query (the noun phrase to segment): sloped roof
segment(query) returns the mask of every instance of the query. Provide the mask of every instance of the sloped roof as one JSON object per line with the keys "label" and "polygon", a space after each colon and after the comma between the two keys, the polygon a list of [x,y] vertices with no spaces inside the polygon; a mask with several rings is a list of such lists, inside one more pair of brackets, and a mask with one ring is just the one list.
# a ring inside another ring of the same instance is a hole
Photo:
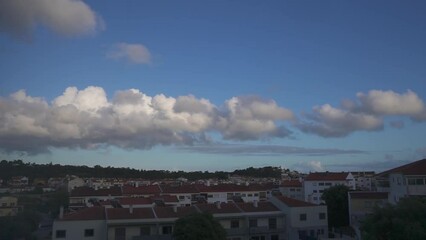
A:
{"label": "sloped roof", "polygon": [[[193,206],[189,206],[191,207],[155,207],[154,210],[158,218],[178,218],[186,216],[190,214],[193,214],[198,213],[197,209]],[[176,212],[173,210],[176,209]]]}
{"label": "sloped roof", "polygon": [[157,194],[161,193],[161,190],[159,186],[158,185],[154,185],[142,186],[135,187],[128,185],[124,185],[123,188],[123,194],[126,195],[142,195]]}
{"label": "sloped roof", "polygon": [[388,193],[386,192],[349,192],[350,197],[353,199],[387,199],[388,197]]}
{"label": "sloped roof", "polygon": [[119,200],[120,204],[125,205],[149,205],[153,203],[152,199],[148,198],[120,198]]}
{"label": "sloped roof", "polygon": [[237,203],[238,207],[244,211],[245,212],[265,212],[280,211],[277,207],[270,202],[259,202],[257,203],[257,207],[253,204],[255,203]]}
{"label": "sloped roof", "polygon": [[101,220],[105,219],[105,212],[103,207],[92,207],[88,208],[85,208],[75,212],[69,213],[64,215],[62,219],[57,219],[61,221],[86,220]]}
{"label": "sloped roof", "polygon": [[306,176],[305,181],[345,181],[349,173],[347,172],[314,172],[316,173],[311,173]]}
{"label": "sloped roof", "polygon": [[122,195],[120,187],[115,187],[98,189],[96,190],[92,188],[88,187],[78,187],[74,189],[73,189],[70,194],[71,197],[75,197],[94,196],[120,196]]}
{"label": "sloped roof", "polygon": [[423,160],[420,160],[407,164],[388,170],[381,173],[377,174],[377,176],[384,177],[391,173],[401,173],[405,175],[426,175],[426,159],[421,159]]}
{"label": "sloped roof", "polygon": [[115,219],[151,219],[155,218],[155,216],[152,210],[152,208],[133,208],[131,213],[129,208],[108,208],[107,210],[106,208],[108,219],[114,220]]}
{"label": "sloped roof", "polygon": [[289,207],[305,207],[318,206],[318,205],[311,203],[295,199],[284,196],[276,196],[276,198]]}
{"label": "sloped roof", "polygon": [[231,203],[220,203],[220,207],[219,207],[215,204],[198,204],[196,205],[201,212],[204,212],[214,214],[233,213],[240,213],[243,211],[241,209],[237,207],[235,203],[229,202]]}
{"label": "sloped roof", "polygon": [[162,192],[165,193],[198,193],[200,192],[196,185],[185,185],[177,186],[161,185]]}

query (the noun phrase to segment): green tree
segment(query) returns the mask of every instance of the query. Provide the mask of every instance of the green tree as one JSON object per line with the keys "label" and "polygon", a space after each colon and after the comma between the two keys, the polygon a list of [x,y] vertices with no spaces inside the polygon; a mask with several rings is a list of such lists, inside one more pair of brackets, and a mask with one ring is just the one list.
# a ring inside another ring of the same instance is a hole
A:
{"label": "green tree", "polygon": [[416,198],[404,198],[396,205],[387,205],[383,207],[376,207],[372,214],[365,219],[361,225],[361,231],[364,239],[369,240],[387,240],[400,239],[421,240],[426,239],[426,201]]}
{"label": "green tree", "polygon": [[217,220],[215,220],[211,214],[205,213],[201,213],[197,214],[193,214],[179,219],[175,222],[175,226],[173,234],[175,240],[197,240],[201,239],[206,240],[226,240],[226,232],[224,228],[220,224]]}
{"label": "green tree", "polygon": [[341,227],[348,226],[349,224],[348,198],[348,194],[349,188],[343,185],[339,185],[328,188],[324,191],[322,195],[322,200],[324,200],[327,206],[328,216],[328,223],[329,227]]}

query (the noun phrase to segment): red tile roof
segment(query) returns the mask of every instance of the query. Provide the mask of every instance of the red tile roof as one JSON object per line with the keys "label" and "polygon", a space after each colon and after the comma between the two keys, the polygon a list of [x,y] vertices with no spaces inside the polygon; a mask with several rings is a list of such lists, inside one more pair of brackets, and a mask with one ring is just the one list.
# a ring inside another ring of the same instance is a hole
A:
{"label": "red tile roof", "polygon": [[351,198],[354,199],[388,199],[388,193],[386,192],[349,192]]}
{"label": "red tile roof", "polygon": [[266,212],[281,211],[270,202],[258,202],[257,205],[257,207],[255,207],[254,203],[236,203],[240,209],[244,211],[245,212]]}
{"label": "red tile roof", "polygon": [[159,196],[151,197],[151,199],[155,201],[155,200],[159,200],[164,202],[165,203],[172,203],[179,202],[178,198],[176,197],[178,196],[172,195],[163,195]]}
{"label": "red tile roof", "polygon": [[220,185],[216,185],[206,186],[200,187],[200,192],[205,192],[203,193],[210,192],[248,192],[265,191],[268,189],[266,188],[260,188],[259,185],[245,185],[227,184],[218,184]]}
{"label": "red tile roof", "polygon": [[311,203],[295,199],[283,196],[276,196],[276,198],[289,207],[303,207],[318,206],[318,205]]}
{"label": "red tile roof", "polygon": [[130,208],[108,208],[107,211],[107,217],[112,220],[115,219],[151,219],[155,218],[155,216],[152,210],[152,208],[133,208],[132,213],[130,212]]}
{"label": "red tile roof", "polygon": [[301,181],[297,180],[284,180],[283,183],[282,181],[280,186],[283,187],[301,187],[303,186]]}
{"label": "red tile roof", "polygon": [[85,208],[75,212],[69,213],[64,215],[62,219],[58,219],[61,221],[73,221],[92,220],[101,220],[105,219],[105,212],[103,207],[93,207],[89,208]]}
{"label": "red tile roof", "polygon": [[119,200],[120,204],[125,205],[149,205],[153,203],[152,199],[148,198],[120,198]]}
{"label": "red tile roof", "polygon": [[235,205],[237,204],[230,202],[232,203],[220,203],[220,207],[218,208],[219,207],[215,204],[197,204],[196,206],[201,212],[205,212],[213,214],[230,213],[241,213],[242,211]]}
{"label": "red tile roof", "polygon": [[381,173],[377,174],[377,176],[386,176],[391,173],[401,173],[405,175],[426,175],[426,159],[422,159],[408,164],[385,171]]}
{"label": "red tile roof", "polygon": [[165,193],[186,193],[198,193],[200,192],[196,185],[185,185],[173,187],[174,186],[165,185],[161,185],[162,192]]}
{"label": "red tile roof", "polygon": [[347,172],[314,172],[316,173],[311,173],[306,176],[305,181],[345,181],[349,173]]}
{"label": "red tile roof", "polygon": [[161,193],[161,190],[159,186],[158,185],[154,185],[144,186],[135,187],[128,185],[124,185],[123,188],[123,195],[153,195]]}
{"label": "red tile roof", "polygon": [[71,197],[76,197],[95,196],[120,196],[122,195],[121,188],[119,187],[115,187],[100,189],[95,190],[95,189],[88,187],[79,187],[74,189],[73,189],[70,194]]}
{"label": "red tile roof", "polygon": [[[189,206],[191,207],[155,207],[154,210],[158,218],[178,218],[186,216],[192,214],[198,213],[197,209],[193,206]],[[175,213],[174,209],[178,210]]]}

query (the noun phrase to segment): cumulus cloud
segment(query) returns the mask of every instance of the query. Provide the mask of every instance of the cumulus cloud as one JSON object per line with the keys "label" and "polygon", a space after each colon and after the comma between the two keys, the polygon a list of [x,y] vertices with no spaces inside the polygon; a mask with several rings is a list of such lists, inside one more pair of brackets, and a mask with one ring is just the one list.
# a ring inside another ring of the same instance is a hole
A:
{"label": "cumulus cloud", "polygon": [[325,171],[325,169],[320,161],[310,161],[308,162],[300,162],[296,164],[294,164],[292,168],[298,171],[303,172],[321,172]]}
{"label": "cumulus cloud", "polygon": [[[240,140],[249,139],[288,136],[284,134],[278,134],[282,122],[292,118],[292,113],[288,110],[277,106],[275,102],[253,97],[236,97],[227,101],[224,108],[219,108],[206,99],[201,99],[191,95],[174,98],[163,95],[149,96],[137,89],[117,91],[111,100],[102,88],[92,86],[81,90],[74,87],[69,87],[59,96],[50,103],[41,98],[28,96],[25,91],[21,90],[5,98],[0,98],[0,149],[7,152],[19,151],[35,154],[42,152],[48,152],[50,148],[57,148],[62,147],[91,149],[101,146],[107,146],[111,145],[127,149],[148,149],[157,145],[189,145],[200,142],[204,143],[209,141],[206,132],[211,131],[219,132],[226,138],[232,138]],[[248,128],[240,126],[246,124],[252,126]],[[250,122],[258,122],[263,123],[257,125]]]}
{"label": "cumulus cloud", "polygon": [[135,64],[147,64],[151,63],[151,54],[147,48],[144,45],[140,44],[118,43],[110,48],[106,54],[106,57],[112,59],[118,60],[122,60]]}
{"label": "cumulus cloud", "polygon": [[[376,131],[384,129],[383,119],[388,116],[395,116],[408,117],[415,121],[426,121],[426,107],[422,100],[415,92],[409,90],[404,93],[397,93],[392,91],[372,90],[367,93],[357,93],[357,101],[347,100],[342,101],[341,108],[335,108],[328,104],[314,107],[312,113],[306,114],[306,117],[294,125],[304,132],[311,133],[324,137],[344,137],[356,131]],[[402,128],[404,125],[402,120],[389,122],[391,126],[397,128]]]}
{"label": "cumulus cloud", "polygon": [[32,33],[37,26],[41,25],[48,28],[61,35],[66,36],[75,36],[87,34],[93,34],[97,30],[103,28],[103,21],[87,4],[79,0],[33,0],[29,1],[25,0],[0,0],[0,31],[11,35],[17,38],[26,40],[31,38]]}
{"label": "cumulus cloud", "polygon": [[225,102],[225,113],[220,118],[218,122],[218,128],[221,129],[225,139],[240,140],[252,140],[270,136],[279,137],[284,137],[290,135],[292,132],[283,126],[276,126],[275,121],[292,120],[294,117],[293,113],[289,110],[278,106],[275,101],[269,100],[264,100],[254,96],[248,96],[246,97],[234,97]]}

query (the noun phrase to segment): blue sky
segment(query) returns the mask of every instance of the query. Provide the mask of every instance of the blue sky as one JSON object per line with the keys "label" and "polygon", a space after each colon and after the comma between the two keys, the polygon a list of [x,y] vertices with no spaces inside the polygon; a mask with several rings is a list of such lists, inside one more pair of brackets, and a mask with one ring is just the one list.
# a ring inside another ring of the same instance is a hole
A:
{"label": "blue sky", "polygon": [[30,162],[114,166],[150,169],[189,170],[229,170],[253,166],[258,167],[271,165],[306,171],[381,170],[426,157],[426,3],[422,1],[255,1],[83,1],[57,0],[55,4],[47,0],[35,0],[31,4],[0,0],[0,158],[9,160],[20,158]]}

